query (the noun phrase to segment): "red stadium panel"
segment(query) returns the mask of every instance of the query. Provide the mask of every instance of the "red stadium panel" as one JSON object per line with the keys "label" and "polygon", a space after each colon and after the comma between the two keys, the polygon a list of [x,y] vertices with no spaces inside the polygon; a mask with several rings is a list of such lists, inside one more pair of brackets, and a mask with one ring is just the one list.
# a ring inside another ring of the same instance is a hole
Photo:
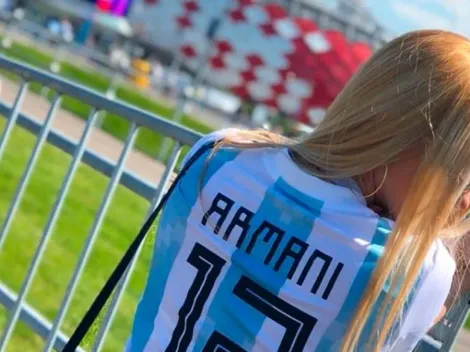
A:
{"label": "red stadium panel", "polygon": [[260,28],[262,32],[265,36],[273,36],[277,34],[275,29],[272,23],[265,23],[260,25]]}
{"label": "red stadium panel", "polygon": [[238,22],[246,22],[246,18],[242,10],[240,9],[235,9],[229,12],[229,20],[230,20],[235,23]]}
{"label": "red stadium panel", "polygon": [[306,35],[311,32],[314,32],[319,30],[319,27],[313,22],[310,19],[306,18],[295,18],[294,20],[296,24],[300,29],[303,34]]}
{"label": "red stadium panel", "polygon": [[264,62],[260,54],[248,54],[246,57],[247,60],[249,64],[253,67],[264,66],[265,63]]}
{"label": "red stadium panel", "polygon": [[288,17],[288,13],[285,10],[285,9],[280,6],[276,4],[267,4],[265,5],[264,6],[264,10],[267,14],[269,17],[271,21],[273,21]]}
{"label": "red stadium panel", "polygon": [[342,33],[338,31],[329,30],[325,32],[325,39],[330,43],[332,48],[331,53],[331,59],[336,61],[336,65],[344,66],[344,67],[347,72],[348,77],[356,71],[358,63],[356,59],[351,55],[348,41],[346,39]]}
{"label": "red stadium panel", "polygon": [[195,12],[200,10],[198,3],[198,1],[194,0],[184,1],[184,6],[186,10],[186,11],[191,12]]}
{"label": "red stadium panel", "polygon": [[225,68],[225,63],[221,55],[217,55],[219,56],[215,56],[209,59],[210,61],[209,63],[210,67],[216,70]]}
{"label": "red stadium panel", "polygon": [[245,86],[243,85],[239,85],[231,88],[231,92],[243,99],[250,99],[250,96]]}
{"label": "red stadium panel", "polygon": [[285,82],[281,82],[277,84],[274,84],[272,87],[272,88],[274,95],[278,96],[286,93],[287,91],[286,87],[284,83]]}
{"label": "red stadium panel", "polygon": [[189,45],[185,45],[180,47],[180,51],[182,55],[186,58],[193,58],[197,56],[196,50],[195,50],[193,46]]}
{"label": "red stadium panel", "polygon": [[241,7],[255,4],[255,0],[236,0],[236,2],[237,2],[240,7],[241,5]]}
{"label": "red stadium panel", "polygon": [[241,76],[244,82],[247,83],[251,82],[256,80],[256,75],[255,75],[253,70],[251,68],[240,73]]}
{"label": "red stadium panel", "polygon": [[219,53],[228,53],[233,52],[233,48],[229,42],[225,40],[216,40],[214,43]]}
{"label": "red stadium panel", "polygon": [[354,43],[350,45],[350,51],[353,56],[354,54],[354,56],[359,63],[365,62],[372,54],[372,50],[367,44],[363,43]]}
{"label": "red stadium panel", "polygon": [[182,30],[193,27],[193,24],[189,16],[180,16],[176,18],[177,23],[179,28]]}

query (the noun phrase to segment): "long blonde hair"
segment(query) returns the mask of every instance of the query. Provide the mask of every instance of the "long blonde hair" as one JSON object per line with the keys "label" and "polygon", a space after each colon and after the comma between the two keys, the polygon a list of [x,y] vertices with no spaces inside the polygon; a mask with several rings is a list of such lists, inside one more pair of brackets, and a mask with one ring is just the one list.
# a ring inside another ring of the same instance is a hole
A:
{"label": "long blonde hair", "polygon": [[423,145],[425,150],[421,165],[387,242],[384,253],[378,262],[346,333],[341,352],[349,352],[355,350],[364,327],[387,279],[392,283],[389,292],[398,292],[393,299],[388,293],[380,307],[373,331],[378,331],[369,340],[372,351],[379,351],[386,341],[394,323],[398,318],[432,244],[439,238],[457,238],[470,228],[464,221],[463,211],[456,211],[458,201],[469,181],[470,155],[470,42],[463,37],[446,31],[424,30],[408,33],[388,43],[372,56],[349,82],[329,108],[324,119],[312,134],[299,141],[291,141],[266,131],[247,131],[222,141],[220,145],[230,145],[238,148],[287,147],[311,174],[324,178],[354,177],[388,164],[398,158],[401,153],[416,145]]}

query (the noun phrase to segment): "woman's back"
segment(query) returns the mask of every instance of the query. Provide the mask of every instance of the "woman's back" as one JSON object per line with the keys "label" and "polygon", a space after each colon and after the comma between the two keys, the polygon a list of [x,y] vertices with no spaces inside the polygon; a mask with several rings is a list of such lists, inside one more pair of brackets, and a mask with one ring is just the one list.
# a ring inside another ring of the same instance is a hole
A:
{"label": "woman's back", "polygon": [[[200,141],[191,154],[201,153],[179,182],[166,205],[160,221],[151,269],[146,289],[137,311],[132,335],[128,347],[130,351],[216,351],[218,346],[229,351],[331,351],[337,350],[379,258],[393,224],[370,210],[352,181],[344,180],[325,182],[302,171],[291,159],[286,149],[219,150],[208,160],[211,150],[200,151],[208,140],[222,137],[218,134]],[[403,319],[391,338],[396,352],[410,350],[436,317],[448,294],[455,267],[454,261],[440,242],[436,242],[427,257],[418,282],[409,298]],[[367,326],[364,337],[371,333],[371,326]]]}

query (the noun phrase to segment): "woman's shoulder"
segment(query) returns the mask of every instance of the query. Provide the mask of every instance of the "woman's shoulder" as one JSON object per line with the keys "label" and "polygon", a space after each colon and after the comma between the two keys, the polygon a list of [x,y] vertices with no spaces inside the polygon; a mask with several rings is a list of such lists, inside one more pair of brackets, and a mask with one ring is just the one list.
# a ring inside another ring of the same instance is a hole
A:
{"label": "woman's shoulder", "polygon": [[451,269],[454,273],[456,269],[456,262],[453,256],[445,245],[442,240],[436,240],[435,245],[434,243],[435,249],[435,253],[439,261],[439,264],[446,268]]}
{"label": "woman's shoulder", "polygon": [[446,298],[449,292],[456,269],[456,263],[454,258],[442,241],[438,239],[434,242],[428,255],[425,261],[423,271],[431,285],[439,286],[439,288],[435,288],[436,291],[442,291],[442,296]]}
{"label": "woman's shoulder", "polygon": [[217,130],[206,135],[200,138],[190,149],[183,159],[182,166],[184,166],[191,157],[199,150],[206,145],[210,143],[218,142],[226,138],[237,134],[241,130],[234,128],[227,128],[223,129]]}

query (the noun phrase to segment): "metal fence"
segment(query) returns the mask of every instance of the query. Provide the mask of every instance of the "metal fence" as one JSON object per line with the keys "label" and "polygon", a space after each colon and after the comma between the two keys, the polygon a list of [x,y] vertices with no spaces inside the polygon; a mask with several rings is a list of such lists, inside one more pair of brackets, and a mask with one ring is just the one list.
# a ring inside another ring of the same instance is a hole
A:
{"label": "metal fence", "polygon": [[[19,125],[36,134],[37,139],[0,230],[0,249],[1,249],[34,169],[42,148],[48,142],[74,156],[62,184],[54,206],[50,214],[25,278],[17,294],[4,285],[0,285],[0,303],[8,309],[9,317],[0,339],[0,351],[4,351],[9,342],[13,330],[19,320],[23,321],[36,333],[46,340],[45,351],[50,351],[53,346],[57,351],[63,348],[66,338],[60,331],[62,321],[66,313],[80,277],[117,186],[120,183],[150,201],[149,211],[154,208],[156,203],[160,200],[173,172],[183,145],[191,145],[201,137],[196,133],[123,103],[112,101],[101,95],[74,84],[48,74],[12,61],[4,57],[0,57],[0,68],[21,76],[23,80],[13,105],[9,106],[5,103],[0,103],[0,113],[8,118],[0,139],[0,161],[14,126]],[[38,312],[24,301],[60,214],[65,198],[78,167],[82,161],[111,178],[108,185],[82,252],[77,254],[78,261],[57,314],[53,322],[49,322]],[[176,141],[157,187],[142,180],[124,169],[125,163],[133,146],[138,130],[143,127],[158,132]],[[123,149],[116,165],[86,148],[86,144],[98,114],[101,110],[124,117],[132,124],[125,141]],[[93,107],[83,133],[78,143],[51,129],[52,124],[63,96],[71,96]],[[40,124],[33,118],[20,113],[29,82],[38,82],[53,89],[56,93],[44,123]],[[102,345],[128,280],[128,274],[126,279],[122,281],[96,339],[94,349],[99,350]]]}
{"label": "metal fence", "polygon": [[[63,180],[57,197],[28,268],[27,274],[18,292],[14,292],[5,285],[0,283],[0,304],[6,308],[9,314],[0,338],[0,352],[5,351],[11,340],[12,332],[19,321],[27,325],[31,331],[41,337],[45,342],[44,351],[61,350],[67,340],[67,336],[62,332],[64,317],[70,307],[70,303],[112,199],[119,183],[148,200],[150,200],[149,213],[160,200],[174,172],[183,145],[192,145],[200,138],[199,134],[148,113],[125,104],[108,99],[104,96],[49,74],[0,56],[0,70],[5,70],[22,78],[22,84],[12,105],[0,101],[0,114],[8,118],[0,138],[0,162],[14,127],[18,125],[38,136],[0,229],[0,251],[4,243],[42,149],[47,141],[73,157]],[[58,310],[52,322],[48,320],[25,300],[49,242],[56,223],[61,214],[65,198],[78,167],[82,163],[88,164],[109,178],[108,184],[82,251],[76,254],[77,262],[64,295],[58,305]],[[162,175],[157,185],[148,183],[125,169],[125,163],[133,146],[138,130],[144,127],[173,139],[175,144]],[[97,116],[102,110],[121,116],[129,121],[131,126],[117,163],[113,163],[87,148],[87,143]],[[70,96],[90,105],[92,109],[82,136],[77,142],[51,128],[53,121],[57,114],[63,96]],[[456,308],[447,316],[447,320],[432,332],[434,338],[427,336],[419,348],[420,351],[448,351],[464,319],[467,308],[468,296],[463,305]],[[55,91],[55,95],[44,123],[40,123],[20,112],[30,82],[38,82]],[[95,352],[101,350],[134,266],[135,259],[115,293],[98,330],[92,349]],[[0,263],[0,265],[14,265],[14,263]]]}

